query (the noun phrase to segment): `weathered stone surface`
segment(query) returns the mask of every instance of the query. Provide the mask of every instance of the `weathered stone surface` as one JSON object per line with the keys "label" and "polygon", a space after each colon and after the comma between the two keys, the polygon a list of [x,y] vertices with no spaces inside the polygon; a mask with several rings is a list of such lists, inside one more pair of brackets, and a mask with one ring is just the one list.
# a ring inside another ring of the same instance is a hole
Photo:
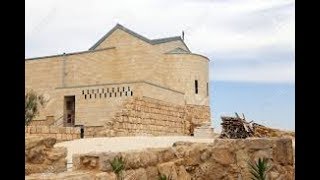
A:
{"label": "weathered stone surface", "polygon": [[274,160],[282,165],[293,165],[293,155],[292,140],[288,138],[283,138],[276,140],[275,147],[273,151]]}
{"label": "weathered stone surface", "polygon": [[177,179],[177,169],[174,163],[172,162],[166,162],[168,163],[164,163],[157,165],[158,171],[161,174],[159,175],[164,175],[170,179],[170,178],[173,179]]}
{"label": "weathered stone surface", "polygon": [[94,174],[90,172],[85,172],[77,171],[75,172],[65,172],[57,174],[53,173],[42,174],[33,174],[24,178],[27,180],[64,180],[91,180],[95,179],[95,175]]}
{"label": "weathered stone surface", "polygon": [[112,173],[102,172],[101,173],[97,173],[95,176],[95,180],[117,180],[117,178],[116,174],[115,174],[111,172]]}
{"label": "weathered stone surface", "polygon": [[181,165],[181,167],[180,165],[177,169],[177,180],[191,180],[191,178],[190,174],[186,171],[185,167]]}
{"label": "weathered stone surface", "polygon": [[67,153],[67,149],[63,147],[54,148],[54,143],[55,145],[56,140],[52,138],[36,137],[28,137],[26,138],[25,161],[26,161],[25,168],[25,174],[39,173],[60,172],[66,171],[67,160],[66,159]]}
{"label": "weathered stone surface", "polygon": [[124,179],[125,180],[148,180],[147,174],[145,169],[141,168],[133,170],[128,170],[124,171],[123,175]]}
{"label": "weathered stone surface", "polygon": [[159,175],[158,170],[158,168],[154,166],[150,166],[146,168],[147,179],[149,180],[150,179],[158,179]]}
{"label": "weathered stone surface", "polygon": [[218,163],[223,165],[227,165],[235,163],[235,154],[228,149],[226,148],[217,148],[213,149],[212,155],[212,159],[216,161]]}
{"label": "weathered stone surface", "polygon": [[115,157],[120,157],[120,153],[108,152],[106,153],[101,153],[99,156],[99,170],[104,172],[111,171],[112,171],[112,167],[110,163]]}

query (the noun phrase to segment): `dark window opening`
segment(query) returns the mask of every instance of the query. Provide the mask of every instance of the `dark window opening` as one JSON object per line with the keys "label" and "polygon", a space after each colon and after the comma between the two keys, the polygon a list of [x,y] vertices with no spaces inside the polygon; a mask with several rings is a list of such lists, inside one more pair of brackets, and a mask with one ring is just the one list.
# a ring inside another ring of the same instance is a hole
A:
{"label": "dark window opening", "polygon": [[117,89],[117,92],[121,91],[120,90],[119,86]]}
{"label": "dark window opening", "polygon": [[97,94],[94,94],[96,99],[97,95]]}
{"label": "dark window opening", "polygon": [[133,91],[131,91],[131,96],[133,96]]}
{"label": "dark window opening", "polygon": [[85,94],[84,98],[85,96],[85,99],[87,99],[87,95]]}
{"label": "dark window opening", "polygon": [[82,94],[84,94],[84,90],[82,90]]}
{"label": "dark window opening", "polygon": [[120,92],[120,97],[122,97],[122,92]]}
{"label": "dark window opening", "polygon": [[109,93],[109,88],[107,88],[107,93]]}
{"label": "dark window opening", "polygon": [[117,94],[115,91],[115,96],[116,98]]}
{"label": "dark window opening", "polygon": [[87,90],[87,94],[89,94],[89,90]]}
{"label": "dark window opening", "polygon": [[92,96],[91,97],[91,93],[89,96],[90,100]]}
{"label": "dark window opening", "polygon": [[105,99],[107,97],[107,93],[104,93]]}
{"label": "dark window opening", "polygon": [[123,87],[123,93],[125,91],[125,87]]}
{"label": "dark window opening", "polygon": [[125,92],[126,97],[127,96],[127,92]]}
{"label": "dark window opening", "polygon": [[198,80],[195,80],[195,93],[198,94]]}
{"label": "dark window opening", "polygon": [[114,92],[114,88],[112,88],[112,92]]}
{"label": "dark window opening", "polygon": [[130,91],[130,87],[128,85],[128,91]]}
{"label": "dark window opening", "polygon": [[101,94],[99,94],[100,100],[101,98]]}
{"label": "dark window opening", "polygon": [[112,93],[111,94],[110,92],[109,97],[112,97]]}

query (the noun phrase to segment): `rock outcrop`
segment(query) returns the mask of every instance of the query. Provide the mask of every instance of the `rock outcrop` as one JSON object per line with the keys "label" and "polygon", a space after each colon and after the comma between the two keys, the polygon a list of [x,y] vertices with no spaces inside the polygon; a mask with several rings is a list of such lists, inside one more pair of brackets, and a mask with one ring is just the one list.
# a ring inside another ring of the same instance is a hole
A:
{"label": "rock outcrop", "polygon": [[[292,140],[288,138],[250,138],[246,139],[216,139],[214,143],[175,142],[171,148],[156,148],[146,149],[142,151],[132,151],[115,153],[113,152],[97,153],[79,154],[73,156],[73,171],[47,177],[38,175],[38,179],[48,179],[52,178],[59,179],[68,178],[74,176],[74,179],[114,179],[115,175],[112,171],[110,163],[115,157],[123,157],[125,167],[122,174],[125,180],[137,179],[142,180],[158,180],[160,175],[169,177],[173,180],[188,180],[195,179],[199,180],[218,179],[251,179],[250,170],[248,164],[249,161],[254,161],[260,158],[268,158],[270,170],[267,172],[268,179],[277,179],[290,180],[294,179],[294,162],[293,155]],[[26,177],[30,179],[36,178],[36,175]],[[79,176],[74,174],[79,173]]]}
{"label": "rock outcrop", "polygon": [[67,154],[67,149],[64,147],[53,147],[56,142],[56,138],[47,138],[36,136],[32,136],[30,137],[26,137],[25,142],[25,173],[26,175],[34,173],[56,173],[66,171],[67,166],[67,162],[66,158]]}

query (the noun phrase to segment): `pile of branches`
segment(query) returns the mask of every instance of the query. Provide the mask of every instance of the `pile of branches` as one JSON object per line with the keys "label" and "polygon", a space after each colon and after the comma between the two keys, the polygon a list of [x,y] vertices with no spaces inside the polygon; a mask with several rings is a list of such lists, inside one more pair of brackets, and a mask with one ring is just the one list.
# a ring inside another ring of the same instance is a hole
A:
{"label": "pile of branches", "polygon": [[[253,137],[254,135],[254,129],[252,124],[250,124],[254,121],[248,122],[247,122],[243,113],[242,115],[243,117],[242,118],[236,113],[234,114],[237,116],[233,117],[223,116],[221,117],[222,121],[221,126],[222,124],[222,131],[220,135],[220,139],[221,138],[240,139],[241,138],[243,139],[249,137]],[[256,127],[259,124],[254,123]]]}
{"label": "pile of branches", "polygon": [[221,126],[222,124],[222,131],[219,138],[241,139],[244,139],[250,137],[282,137],[286,136],[295,137],[295,133],[293,132],[288,131],[284,131],[277,129],[270,128],[256,123],[253,123],[253,121],[247,122],[245,117],[243,113],[241,118],[237,113],[235,113],[235,117],[223,116],[221,117],[222,121]]}

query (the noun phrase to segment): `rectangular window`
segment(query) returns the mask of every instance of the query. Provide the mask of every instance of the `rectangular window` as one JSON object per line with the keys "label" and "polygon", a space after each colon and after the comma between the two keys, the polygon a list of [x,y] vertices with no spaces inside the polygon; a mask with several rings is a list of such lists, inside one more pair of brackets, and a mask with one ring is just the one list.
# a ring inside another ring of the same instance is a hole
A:
{"label": "rectangular window", "polygon": [[195,80],[195,93],[198,94],[198,80]]}

